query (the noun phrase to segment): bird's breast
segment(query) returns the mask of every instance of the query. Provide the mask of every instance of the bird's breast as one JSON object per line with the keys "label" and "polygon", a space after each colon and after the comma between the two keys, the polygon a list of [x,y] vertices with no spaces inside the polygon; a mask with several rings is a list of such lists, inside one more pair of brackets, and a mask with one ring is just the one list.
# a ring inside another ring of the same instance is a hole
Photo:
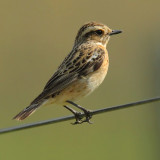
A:
{"label": "bird's breast", "polygon": [[109,64],[109,60],[108,53],[105,53],[105,57],[102,64],[99,69],[89,75],[88,74],[87,80],[88,78],[88,88],[90,88],[91,92],[99,86],[103,81],[107,73]]}

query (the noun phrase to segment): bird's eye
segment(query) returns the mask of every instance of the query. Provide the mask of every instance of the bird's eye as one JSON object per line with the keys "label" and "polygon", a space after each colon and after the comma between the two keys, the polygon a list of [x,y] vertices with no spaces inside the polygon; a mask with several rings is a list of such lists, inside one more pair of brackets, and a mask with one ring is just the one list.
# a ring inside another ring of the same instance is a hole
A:
{"label": "bird's eye", "polygon": [[97,30],[94,32],[98,35],[102,35],[103,33],[103,31],[101,30]]}

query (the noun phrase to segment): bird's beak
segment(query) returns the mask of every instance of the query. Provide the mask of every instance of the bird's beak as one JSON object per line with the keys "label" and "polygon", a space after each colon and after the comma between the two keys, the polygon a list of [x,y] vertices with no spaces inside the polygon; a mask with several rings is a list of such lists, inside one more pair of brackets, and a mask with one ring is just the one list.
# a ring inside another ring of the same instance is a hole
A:
{"label": "bird's beak", "polygon": [[122,33],[122,31],[118,30],[112,30],[112,32],[108,34],[111,35],[109,36],[116,34]]}

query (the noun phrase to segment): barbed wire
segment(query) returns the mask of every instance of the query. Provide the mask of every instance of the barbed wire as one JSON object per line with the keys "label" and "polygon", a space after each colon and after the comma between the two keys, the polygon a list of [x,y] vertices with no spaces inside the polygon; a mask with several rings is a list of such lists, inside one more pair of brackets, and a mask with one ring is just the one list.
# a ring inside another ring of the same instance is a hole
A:
{"label": "barbed wire", "polygon": [[[18,126],[11,127],[7,128],[0,129],[0,134],[8,133],[10,132],[22,130],[30,128],[32,128],[40,126],[47,125],[60,122],[67,121],[75,118],[74,115],[69,115],[71,116],[66,116],[53,119],[47,120],[31,123],[26,124]],[[152,98],[144,100],[139,101],[126,104],[116,106],[108,107],[96,110],[91,111],[91,115],[95,115],[107,112],[118,110],[131,107],[135,106],[149,103],[153,102],[160,101],[160,97],[154,97],[156,98]],[[82,118],[83,117],[86,115],[82,114]]]}

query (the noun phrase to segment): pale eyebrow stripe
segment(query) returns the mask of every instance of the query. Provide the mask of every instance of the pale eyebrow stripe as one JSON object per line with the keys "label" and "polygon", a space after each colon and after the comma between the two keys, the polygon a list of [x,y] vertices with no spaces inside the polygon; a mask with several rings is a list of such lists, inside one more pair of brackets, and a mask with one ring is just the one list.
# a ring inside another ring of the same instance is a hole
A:
{"label": "pale eyebrow stripe", "polygon": [[87,28],[82,32],[82,36],[85,35],[85,34],[91,32],[89,31],[94,31],[98,29],[102,29],[103,28],[99,26],[98,28],[98,26],[94,27],[96,26],[92,26]]}

